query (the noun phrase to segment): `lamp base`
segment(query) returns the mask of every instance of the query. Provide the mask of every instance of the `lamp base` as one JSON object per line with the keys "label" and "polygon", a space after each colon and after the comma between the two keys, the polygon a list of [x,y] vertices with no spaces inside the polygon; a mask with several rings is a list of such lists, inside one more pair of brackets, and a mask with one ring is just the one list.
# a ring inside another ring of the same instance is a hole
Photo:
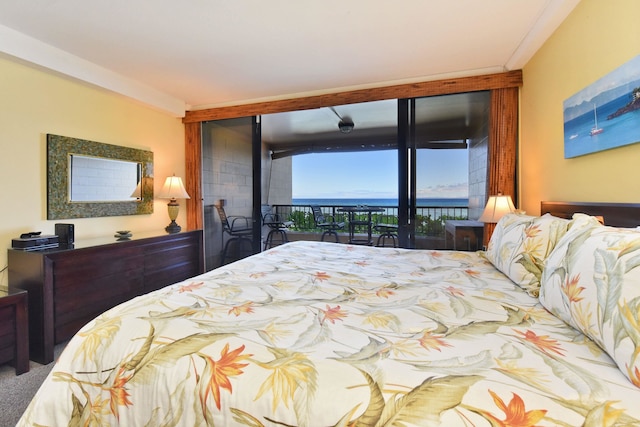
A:
{"label": "lamp base", "polygon": [[166,232],[171,234],[180,232],[181,230],[181,226],[178,225],[175,221],[176,220],[172,220],[170,224],[166,227],[165,228]]}
{"label": "lamp base", "polygon": [[171,234],[181,232],[181,227],[176,223],[176,219],[178,215],[179,211],[179,205],[175,198],[171,198],[170,202],[167,204],[169,217],[172,222],[165,228],[166,232]]}

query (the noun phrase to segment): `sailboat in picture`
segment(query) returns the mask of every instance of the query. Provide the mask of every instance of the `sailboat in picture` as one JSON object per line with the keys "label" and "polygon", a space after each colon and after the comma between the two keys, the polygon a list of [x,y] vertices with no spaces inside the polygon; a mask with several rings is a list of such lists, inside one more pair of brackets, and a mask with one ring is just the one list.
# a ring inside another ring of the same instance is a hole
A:
{"label": "sailboat in picture", "polygon": [[595,103],[593,104],[594,114],[594,125],[591,130],[590,133],[591,136],[597,135],[602,133],[603,129],[598,127],[597,116],[597,109]]}

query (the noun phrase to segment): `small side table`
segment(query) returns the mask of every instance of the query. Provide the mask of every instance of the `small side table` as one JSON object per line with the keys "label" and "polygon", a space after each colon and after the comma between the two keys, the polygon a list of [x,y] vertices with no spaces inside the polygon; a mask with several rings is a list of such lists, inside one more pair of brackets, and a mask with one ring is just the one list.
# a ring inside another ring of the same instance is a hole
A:
{"label": "small side table", "polygon": [[11,362],[15,368],[16,376],[29,371],[29,343],[28,320],[28,298],[27,291],[23,291],[9,290],[4,287],[0,287],[0,363],[4,363]]}
{"label": "small side table", "polygon": [[478,221],[468,220],[447,220],[445,223],[445,248],[449,250],[450,246],[449,241],[451,240],[452,244],[451,246],[453,250],[474,251],[482,248],[484,227],[484,223]]}

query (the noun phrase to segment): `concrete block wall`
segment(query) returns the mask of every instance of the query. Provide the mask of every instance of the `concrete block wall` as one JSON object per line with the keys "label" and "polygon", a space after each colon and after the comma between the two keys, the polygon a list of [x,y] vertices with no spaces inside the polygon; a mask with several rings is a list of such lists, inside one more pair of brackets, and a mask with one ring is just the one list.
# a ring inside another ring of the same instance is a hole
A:
{"label": "concrete block wall", "polygon": [[292,203],[292,157],[288,157],[271,160],[269,152],[265,150],[267,160],[263,164],[263,182],[262,194],[263,204],[273,205],[282,204],[288,205]]}
{"label": "concrete block wall", "polygon": [[228,215],[237,215],[250,216],[252,212],[252,151],[250,138],[233,127],[221,126],[208,123],[203,126],[203,199],[203,205],[212,205],[221,199],[225,200],[225,209]]}
{"label": "concrete block wall", "polygon": [[[205,254],[207,269],[220,265],[220,255],[227,236],[223,236],[223,231],[217,212],[212,206],[224,199],[224,208],[228,216],[252,216],[253,192],[253,184],[252,147],[250,135],[250,127],[247,131],[247,119],[234,119],[202,124],[202,175],[205,235]],[[272,160],[269,152],[263,145],[261,160],[262,204],[290,204],[292,197],[292,161],[291,157]],[[268,233],[268,228],[263,234]]]}
{"label": "concrete block wall", "polygon": [[488,144],[488,137],[484,136],[477,139],[470,140],[469,159],[469,219],[477,220],[483,212],[487,197]]}

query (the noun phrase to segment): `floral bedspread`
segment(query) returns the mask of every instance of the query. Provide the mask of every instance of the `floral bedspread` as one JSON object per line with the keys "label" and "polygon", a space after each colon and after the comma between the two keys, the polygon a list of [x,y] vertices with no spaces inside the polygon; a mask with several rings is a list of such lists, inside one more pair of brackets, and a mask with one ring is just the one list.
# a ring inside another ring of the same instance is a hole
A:
{"label": "floral bedspread", "polygon": [[69,343],[22,418],[20,426],[104,425],[153,426],[370,426],[385,425],[408,426],[585,426],[640,425],[640,390],[626,379],[607,355],[589,339],[554,316],[496,269],[479,253],[363,247],[321,242],[292,242],[124,303],[88,323]]}

